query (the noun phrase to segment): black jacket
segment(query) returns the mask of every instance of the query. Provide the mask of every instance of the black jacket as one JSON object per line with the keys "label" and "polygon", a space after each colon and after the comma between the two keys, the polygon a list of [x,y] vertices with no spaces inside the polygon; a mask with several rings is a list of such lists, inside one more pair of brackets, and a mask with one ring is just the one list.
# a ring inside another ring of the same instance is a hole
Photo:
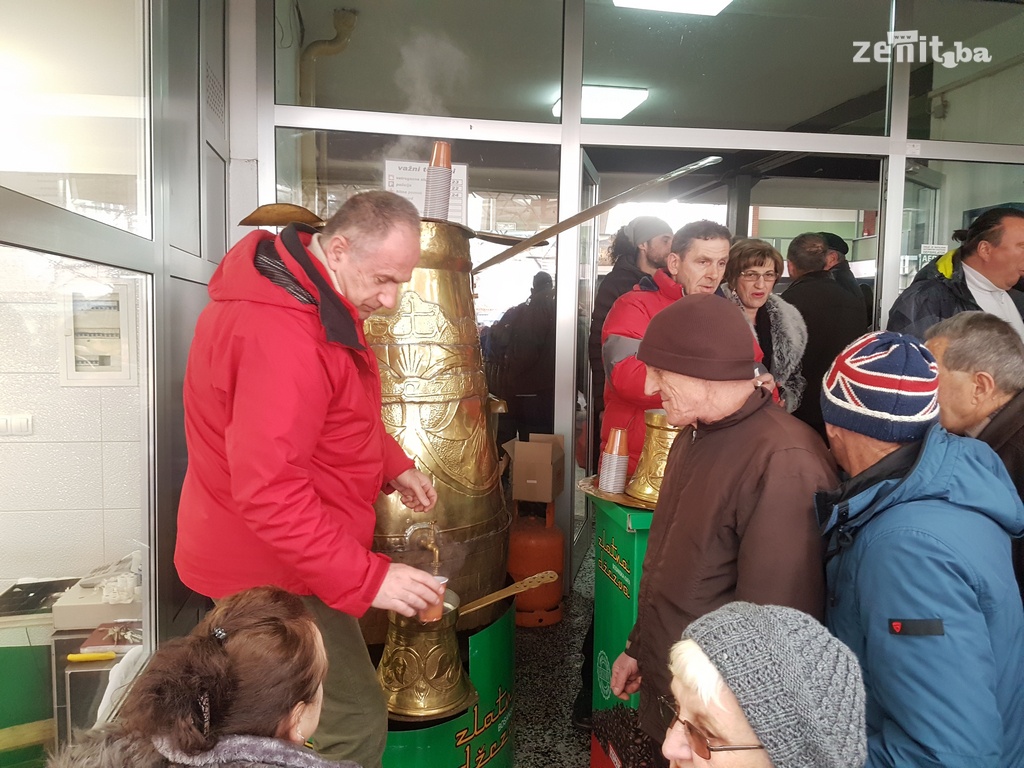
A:
{"label": "black jacket", "polygon": [[869,327],[873,319],[873,295],[869,288],[858,283],[849,262],[843,259],[828,271],[839,285],[862,300],[865,306],[865,325]]}
{"label": "black jacket", "polygon": [[827,271],[816,271],[804,275],[793,281],[783,294],[783,298],[797,308],[803,317],[807,327],[808,339],[802,365],[806,388],[800,405],[792,414],[825,436],[820,403],[821,384],[824,374],[842,349],[865,332],[867,328],[863,300],[840,286]]}
{"label": "black jacket", "polygon": [[[937,322],[964,311],[976,311],[981,309],[968,288],[959,249],[948,252],[921,268],[910,286],[906,288],[893,304],[888,317],[887,330],[922,337],[925,331]],[[1024,292],[1011,288],[1008,293],[1020,313],[1024,318]]]}

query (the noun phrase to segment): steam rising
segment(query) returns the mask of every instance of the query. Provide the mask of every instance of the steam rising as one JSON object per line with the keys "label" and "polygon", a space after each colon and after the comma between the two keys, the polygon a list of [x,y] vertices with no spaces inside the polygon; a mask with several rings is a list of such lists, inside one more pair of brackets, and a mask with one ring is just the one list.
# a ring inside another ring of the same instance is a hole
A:
{"label": "steam rising", "polygon": [[445,105],[449,99],[465,86],[467,81],[468,57],[445,35],[420,33],[402,48],[402,61],[397,70],[397,86],[405,95],[408,101],[407,111],[412,114],[446,116],[450,114]]}

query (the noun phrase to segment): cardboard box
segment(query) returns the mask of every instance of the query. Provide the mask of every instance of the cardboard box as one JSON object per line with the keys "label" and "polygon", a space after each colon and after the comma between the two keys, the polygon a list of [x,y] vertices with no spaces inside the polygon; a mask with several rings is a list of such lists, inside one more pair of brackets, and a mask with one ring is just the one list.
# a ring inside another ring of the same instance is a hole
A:
{"label": "cardboard box", "polygon": [[511,440],[502,445],[512,459],[512,498],[516,500],[544,502],[553,501],[564,489],[564,443],[562,435],[542,434],[530,434],[527,442]]}

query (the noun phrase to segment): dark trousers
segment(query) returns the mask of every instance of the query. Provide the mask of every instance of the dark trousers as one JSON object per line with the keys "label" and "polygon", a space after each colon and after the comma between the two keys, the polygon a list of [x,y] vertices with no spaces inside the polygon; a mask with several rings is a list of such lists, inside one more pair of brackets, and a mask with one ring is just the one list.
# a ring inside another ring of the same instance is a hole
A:
{"label": "dark trousers", "polygon": [[324,684],[324,698],[320,722],[312,741],[320,754],[334,761],[350,760],[365,768],[381,768],[387,733],[388,721],[386,703],[357,620],[353,617],[330,608],[315,596],[304,596],[303,601],[316,618],[322,633],[328,660],[328,672]]}

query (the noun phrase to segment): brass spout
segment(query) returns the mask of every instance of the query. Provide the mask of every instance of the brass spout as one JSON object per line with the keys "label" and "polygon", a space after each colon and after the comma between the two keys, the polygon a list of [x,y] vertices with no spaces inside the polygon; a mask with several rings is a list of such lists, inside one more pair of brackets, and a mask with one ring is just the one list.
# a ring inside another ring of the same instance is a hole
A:
{"label": "brass spout", "polygon": [[433,556],[432,563],[432,570],[434,575],[438,575],[440,568],[440,549],[437,542],[437,520],[426,523],[417,523],[410,526],[406,532],[407,549],[421,548],[432,552]]}

